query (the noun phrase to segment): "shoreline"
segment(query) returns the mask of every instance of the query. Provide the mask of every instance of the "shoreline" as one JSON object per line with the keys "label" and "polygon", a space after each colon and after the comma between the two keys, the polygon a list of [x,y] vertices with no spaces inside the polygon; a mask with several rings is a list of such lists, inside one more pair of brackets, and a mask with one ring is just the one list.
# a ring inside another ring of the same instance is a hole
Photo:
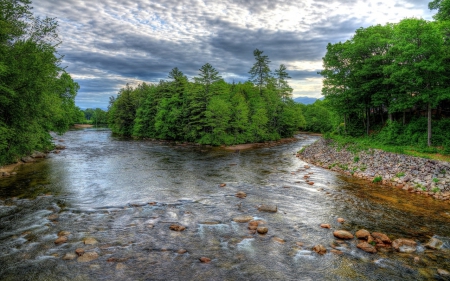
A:
{"label": "shoreline", "polygon": [[430,197],[450,203],[450,163],[442,161],[428,159],[406,155],[387,152],[377,149],[371,149],[354,153],[342,148],[335,146],[332,140],[327,140],[321,139],[299,151],[296,156],[304,161],[317,166],[349,176],[362,179],[366,181],[404,190],[408,192]]}

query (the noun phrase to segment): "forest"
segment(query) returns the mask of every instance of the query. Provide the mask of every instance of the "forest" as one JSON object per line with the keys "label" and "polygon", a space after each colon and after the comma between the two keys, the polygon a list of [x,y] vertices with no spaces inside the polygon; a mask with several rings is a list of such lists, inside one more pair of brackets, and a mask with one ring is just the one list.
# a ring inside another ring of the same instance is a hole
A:
{"label": "forest", "polygon": [[450,152],[450,93],[449,89],[450,75],[450,0],[436,0],[428,4],[429,8],[438,10],[434,17],[434,21],[407,17],[398,23],[372,26],[358,29],[350,40],[328,45],[326,54],[323,58],[323,70],[319,73],[324,77],[322,93],[325,97],[324,104],[334,118],[329,119],[333,128],[322,127],[321,130],[331,132],[335,135],[343,135],[355,137],[367,136],[367,141],[374,141],[384,144],[401,146],[410,145],[421,148],[428,147],[430,152],[437,152],[439,148],[444,152]]}
{"label": "forest", "polygon": [[246,83],[226,83],[213,66],[208,63],[204,64],[199,70],[199,74],[190,81],[177,67],[173,68],[168,75],[168,80],[162,80],[157,84],[149,84],[143,83],[134,88],[128,85],[119,92],[117,96],[111,98],[108,113],[109,126],[115,134],[140,138],[161,139],[179,141],[183,141],[214,145],[231,144],[277,140],[283,137],[289,137],[306,124],[301,109],[301,105],[294,102],[291,97],[292,89],[286,80],[290,78],[284,65],[280,65],[274,72],[270,70],[270,59],[260,50],[256,49],[253,53],[255,62],[249,72],[250,78]]}
{"label": "forest", "polygon": [[0,161],[0,165],[17,161],[22,156],[31,154],[34,150],[45,151],[52,148],[52,139],[49,132],[53,131],[63,133],[74,123],[84,119],[84,114],[75,104],[75,99],[79,86],[64,69],[61,65],[61,56],[57,51],[57,47],[60,43],[57,32],[58,23],[53,18],[42,18],[34,17],[31,11],[31,0],[0,0]]}

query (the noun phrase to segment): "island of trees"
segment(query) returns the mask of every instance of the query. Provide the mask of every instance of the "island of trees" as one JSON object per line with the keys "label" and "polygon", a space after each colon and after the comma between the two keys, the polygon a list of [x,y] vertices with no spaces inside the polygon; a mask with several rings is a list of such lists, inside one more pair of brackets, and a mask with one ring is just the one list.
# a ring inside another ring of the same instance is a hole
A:
{"label": "island of trees", "polygon": [[273,73],[269,68],[270,60],[261,50],[256,49],[253,53],[255,58],[255,63],[249,72],[250,80],[244,83],[229,83],[225,82],[214,67],[208,63],[204,64],[199,70],[199,74],[191,81],[177,68],[173,68],[168,75],[168,80],[162,80],[157,84],[141,84],[135,88],[128,86],[120,90],[116,98],[111,98],[108,113],[108,118],[110,127],[114,133],[133,137],[193,142],[203,144],[219,145],[224,144],[228,145],[242,143],[268,141],[292,136],[294,132],[305,125],[305,120],[302,114],[301,105],[294,102],[291,97],[292,89],[286,80],[290,78],[284,65],[280,65]]}

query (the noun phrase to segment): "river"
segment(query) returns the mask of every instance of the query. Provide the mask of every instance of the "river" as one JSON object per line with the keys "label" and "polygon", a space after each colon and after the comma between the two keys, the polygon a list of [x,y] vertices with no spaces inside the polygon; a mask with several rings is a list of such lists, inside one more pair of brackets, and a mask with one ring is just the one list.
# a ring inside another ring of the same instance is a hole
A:
{"label": "river", "polygon": [[[438,268],[450,271],[450,204],[387,187],[355,180],[321,168],[304,169],[305,163],[294,156],[297,151],[316,140],[315,136],[297,135],[298,142],[271,147],[237,151],[227,151],[220,148],[179,145],[155,141],[136,141],[114,137],[108,129],[84,129],[70,131],[54,140],[68,148],[37,163],[21,165],[16,176],[0,179],[0,280],[434,280],[446,280],[436,272]],[[353,233],[361,228],[385,233],[391,238],[410,238],[418,242],[417,252],[408,254],[385,250],[372,255],[356,248],[356,238],[339,245],[333,235],[333,230],[344,229]],[[247,228],[248,224],[233,222],[234,217],[246,215],[262,221],[269,230],[265,235],[251,233]],[[98,254],[92,261],[83,262],[72,256],[77,248]],[[445,242],[442,250],[428,250],[423,246],[432,236]],[[277,206],[277,213],[260,212],[257,207],[263,204]],[[70,232],[67,242],[58,245],[54,243],[61,231]],[[328,249],[326,255],[317,255],[311,248],[320,243]],[[186,230],[179,232],[170,230],[169,226],[175,223],[185,226]],[[248,196],[244,199],[234,196],[240,190]],[[305,183],[304,175],[309,175],[314,185]],[[320,228],[320,223],[329,223],[333,229]],[[84,245],[86,238],[93,238],[94,244]],[[199,262],[201,257],[212,259],[209,263]],[[340,216],[346,220],[343,224],[336,222]],[[330,252],[334,248],[340,252]]]}

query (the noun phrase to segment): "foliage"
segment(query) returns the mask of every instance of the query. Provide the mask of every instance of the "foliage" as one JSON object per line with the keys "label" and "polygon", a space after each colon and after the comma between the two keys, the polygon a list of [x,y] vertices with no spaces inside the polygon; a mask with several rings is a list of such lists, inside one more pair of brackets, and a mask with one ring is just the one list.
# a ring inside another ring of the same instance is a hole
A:
{"label": "foliage", "polygon": [[46,150],[52,147],[49,131],[51,130],[62,133],[81,118],[81,111],[75,104],[74,100],[79,87],[71,78],[60,65],[61,57],[57,52],[56,48],[60,41],[56,32],[58,25],[54,19],[48,18],[41,19],[33,16],[31,12],[31,0],[0,0],[0,133],[0,165],[15,161],[20,157],[28,154],[35,150]]}
{"label": "foliage", "polygon": [[226,83],[221,77],[216,69],[207,63],[200,68],[198,76],[193,78],[192,82],[177,68],[172,69],[168,76],[169,80],[163,80],[158,84],[143,84],[135,88],[128,86],[120,91],[117,97],[112,97],[108,113],[109,125],[114,133],[141,138],[152,138],[194,142],[213,145],[230,144],[276,140],[282,137],[289,137],[306,123],[302,113],[302,107],[290,98],[291,89],[286,81],[289,77],[283,64],[276,72],[276,77],[272,77],[268,65],[269,61],[267,56],[262,56],[263,51],[255,50],[254,54],[257,61],[250,72],[256,71],[253,78],[256,84],[250,81],[244,83],[232,84]]}
{"label": "foliage", "polygon": [[382,177],[381,176],[377,176],[375,177],[374,178],[372,182],[374,183],[377,183],[382,181]]}

